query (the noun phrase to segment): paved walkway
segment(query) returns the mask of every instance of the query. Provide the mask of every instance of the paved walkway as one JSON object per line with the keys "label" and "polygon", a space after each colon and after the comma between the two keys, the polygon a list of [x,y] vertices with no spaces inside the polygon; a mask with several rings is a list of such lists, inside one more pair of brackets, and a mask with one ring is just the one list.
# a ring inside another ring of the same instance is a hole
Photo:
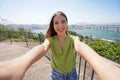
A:
{"label": "paved walkway", "polygon": [[[50,61],[45,57],[42,58],[35,63],[29,68],[24,77],[23,80],[49,80],[50,76],[50,69],[51,71]],[[0,61],[10,60],[14,58],[18,57],[22,55],[31,49],[29,48],[28,48],[25,46],[21,46],[15,43],[11,44],[9,42],[5,42],[4,44],[4,42],[0,42]]]}

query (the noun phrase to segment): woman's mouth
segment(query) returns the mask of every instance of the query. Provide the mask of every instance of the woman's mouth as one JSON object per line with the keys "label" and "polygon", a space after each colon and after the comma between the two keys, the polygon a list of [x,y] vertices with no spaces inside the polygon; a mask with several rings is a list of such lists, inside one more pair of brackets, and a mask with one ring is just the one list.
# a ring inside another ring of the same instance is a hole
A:
{"label": "woman's mouth", "polygon": [[64,28],[62,28],[57,30],[60,32],[63,32],[64,30]]}

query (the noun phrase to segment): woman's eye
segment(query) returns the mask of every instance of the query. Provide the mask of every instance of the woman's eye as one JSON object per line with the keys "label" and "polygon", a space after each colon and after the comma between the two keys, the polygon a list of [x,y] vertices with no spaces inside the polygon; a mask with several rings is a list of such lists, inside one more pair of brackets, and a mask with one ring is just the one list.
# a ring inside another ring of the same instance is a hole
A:
{"label": "woman's eye", "polygon": [[66,21],[62,20],[64,21],[58,22],[54,22],[55,26],[56,25],[60,23],[66,23]]}
{"label": "woman's eye", "polygon": [[58,24],[56,21],[54,24]]}
{"label": "woman's eye", "polygon": [[65,23],[65,21],[62,21],[62,23]]}

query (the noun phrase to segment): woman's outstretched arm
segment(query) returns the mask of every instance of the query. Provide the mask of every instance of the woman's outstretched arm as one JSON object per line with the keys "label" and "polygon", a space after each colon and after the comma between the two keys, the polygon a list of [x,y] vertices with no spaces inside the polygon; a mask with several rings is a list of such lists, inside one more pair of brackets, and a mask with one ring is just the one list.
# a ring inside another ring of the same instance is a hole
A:
{"label": "woman's outstretched arm", "polygon": [[91,48],[89,46],[82,42],[80,42],[79,38],[76,37],[74,40],[75,49],[79,55],[80,54],[83,58],[84,57],[86,61],[90,64],[97,74],[99,76],[100,80],[120,80],[120,68],[117,67],[113,64],[104,59],[99,55]]}
{"label": "woman's outstretched arm", "polygon": [[32,49],[23,55],[17,58],[10,61],[0,62],[0,80],[22,80],[23,77],[25,73],[29,67],[43,56],[44,56],[47,51],[48,51],[50,44],[48,40],[46,39],[43,44],[37,46]]}

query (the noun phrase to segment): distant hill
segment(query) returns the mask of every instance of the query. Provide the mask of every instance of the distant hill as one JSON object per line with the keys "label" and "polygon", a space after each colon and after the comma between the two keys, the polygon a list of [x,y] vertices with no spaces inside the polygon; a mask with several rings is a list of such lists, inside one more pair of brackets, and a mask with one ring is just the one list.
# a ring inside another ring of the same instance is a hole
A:
{"label": "distant hill", "polygon": [[[11,24],[10,21],[6,20],[8,19],[2,19],[4,18],[0,17],[0,24],[6,25],[8,28],[13,28],[24,27],[26,29],[47,29],[48,27],[47,23],[46,25],[38,24]],[[82,29],[94,26],[105,25],[120,25],[120,23],[111,23],[97,24],[94,23],[92,24],[84,22],[78,22],[80,23],[73,24],[69,24],[69,29],[76,29],[74,28],[78,29]]]}
{"label": "distant hill", "polygon": [[35,24],[7,24],[6,26],[10,28],[14,28],[23,27],[26,29],[43,29],[47,28],[47,25],[43,25]]}
{"label": "distant hill", "polygon": [[11,24],[9,20],[5,19],[4,20],[1,16],[0,19],[0,24],[7,25],[5,26],[9,28],[13,28],[24,27],[26,29],[46,29],[47,27],[47,25],[34,24]]}

